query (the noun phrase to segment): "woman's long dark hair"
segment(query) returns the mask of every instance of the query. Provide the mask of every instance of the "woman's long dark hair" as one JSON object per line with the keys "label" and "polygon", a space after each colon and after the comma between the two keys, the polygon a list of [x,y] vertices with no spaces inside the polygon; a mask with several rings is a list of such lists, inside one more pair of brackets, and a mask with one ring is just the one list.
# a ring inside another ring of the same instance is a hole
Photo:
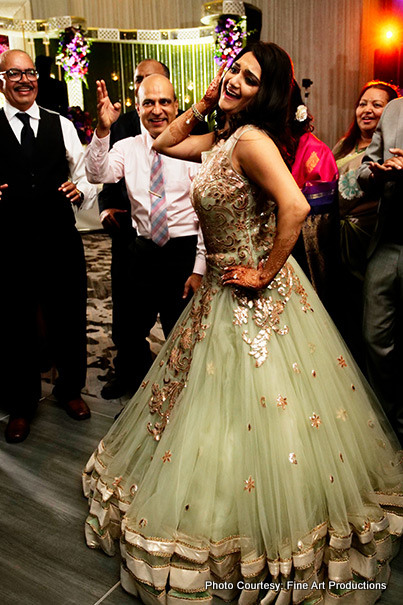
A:
{"label": "woman's long dark hair", "polygon": [[384,90],[388,96],[388,102],[400,96],[398,89],[395,85],[378,80],[374,80],[366,83],[360,92],[355,104],[354,113],[354,117],[347,131],[341,140],[341,142],[334,155],[336,160],[344,157],[350,153],[353,150],[360,139],[361,135],[360,129],[359,129],[356,116],[356,110],[364,94],[368,89],[373,88]]}
{"label": "woman's long dark hair", "polygon": [[[292,62],[288,54],[274,43],[253,42],[249,44],[237,55],[236,60],[251,51],[261,67],[261,82],[257,93],[243,110],[237,114],[230,117],[230,123],[229,128],[219,134],[217,138],[227,138],[239,127],[245,125],[253,125],[265,131],[273,140],[282,154],[284,159],[289,162],[289,158],[291,146],[291,138],[288,131],[287,124],[288,111],[291,88],[293,77],[293,67]],[[222,127],[224,122],[224,114],[218,107],[216,116],[218,128]]]}

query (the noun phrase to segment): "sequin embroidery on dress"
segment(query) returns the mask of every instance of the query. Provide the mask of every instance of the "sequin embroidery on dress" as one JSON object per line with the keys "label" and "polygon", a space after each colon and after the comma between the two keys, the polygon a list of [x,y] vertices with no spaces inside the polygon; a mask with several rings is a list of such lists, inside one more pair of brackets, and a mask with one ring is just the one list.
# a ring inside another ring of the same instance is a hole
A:
{"label": "sequin embroidery on dress", "polygon": [[[193,184],[193,202],[202,227],[207,251],[208,270],[218,278],[226,266],[241,264],[256,268],[260,260],[265,260],[270,252],[276,232],[275,203],[267,200],[258,189],[234,169],[231,162],[233,147],[245,129],[241,130],[206,154],[206,159]],[[305,312],[313,310],[308,300],[308,296],[291,264],[287,262],[266,289],[259,292],[255,292],[240,288],[234,288],[232,294],[239,304],[234,310],[234,326],[244,326],[253,322],[258,330],[252,337],[246,328],[240,334],[243,340],[250,348],[249,354],[255,359],[256,367],[260,367],[269,356],[268,345],[273,333],[282,336],[289,334],[289,326],[280,324],[281,317],[293,292],[300,296],[301,310]]]}
{"label": "sequin embroidery on dress", "polygon": [[379,597],[380,589],[357,591],[342,587],[353,581],[387,583],[390,561],[399,535],[403,533],[403,456],[375,398],[318,297],[291,256],[267,288],[257,292],[221,285],[224,267],[238,264],[254,267],[271,252],[276,231],[276,207],[254,185],[232,168],[232,151],[242,133],[242,128],[206,154],[193,186],[193,201],[203,230],[207,254],[207,270],[200,287],[180,317],[143,382],[89,460],[83,473],[83,485],[90,507],[85,530],[88,545],[112,555],[120,543],[122,588],[147,605],[241,604],[336,603],[343,605],[373,604]]}

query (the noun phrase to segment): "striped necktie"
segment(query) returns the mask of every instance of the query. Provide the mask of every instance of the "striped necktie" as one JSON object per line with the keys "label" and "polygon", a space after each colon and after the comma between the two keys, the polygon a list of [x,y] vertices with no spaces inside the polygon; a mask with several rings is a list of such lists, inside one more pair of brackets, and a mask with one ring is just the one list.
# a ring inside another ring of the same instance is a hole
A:
{"label": "striped necktie", "polygon": [[151,168],[150,183],[151,211],[150,217],[151,221],[151,239],[159,246],[166,244],[169,239],[167,216],[165,192],[161,158],[159,154],[155,152],[154,155]]}
{"label": "striped necktie", "polygon": [[15,115],[23,122],[23,127],[21,133],[21,145],[23,149],[26,156],[30,159],[33,157],[35,146],[35,136],[32,128],[30,122],[29,115],[25,113],[20,112]]}

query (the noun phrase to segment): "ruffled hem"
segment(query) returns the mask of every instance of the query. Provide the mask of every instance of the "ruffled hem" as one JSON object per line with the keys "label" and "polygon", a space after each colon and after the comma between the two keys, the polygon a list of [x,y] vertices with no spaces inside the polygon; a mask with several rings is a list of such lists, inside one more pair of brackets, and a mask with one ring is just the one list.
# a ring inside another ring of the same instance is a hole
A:
{"label": "ruffled hem", "polygon": [[[95,453],[88,463],[83,475],[84,492],[90,502],[90,510],[85,529],[87,543],[90,548],[100,548],[110,555],[115,554],[115,542],[119,539],[122,562],[121,581],[123,588],[146,604],[174,605],[195,602],[214,604],[237,603],[244,605],[259,603],[282,605],[298,603],[309,605],[320,603],[340,603],[344,605],[369,605],[377,601],[389,578],[389,562],[398,551],[398,538],[403,532],[403,494],[374,492],[371,499],[385,509],[383,517],[377,521],[368,522],[360,529],[352,527],[349,535],[340,536],[324,521],[298,540],[297,551],[288,559],[268,559],[264,553],[251,552],[250,542],[245,536],[228,536],[219,541],[201,542],[195,538],[177,533],[172,539],[151,537],[131,527],[125,513],[131,503],[123,498],[118,484],[111,488],[101,481],[97,472],[103,468]],[[102,502],[92,497],[95,491],[101,494]],[[102,441],[98,451],[105,451]],[[249,552],[246,558],[242,552]]]}
{"label": "ruffled hem", "polygon": [[280,582],[276,579],[266,580],[256,583],[240,582],[242,588],[238,591],[238,595],[235,599],[230,597],[230,590],[221,589],[212,589],[211,593],[184,596],[172,591],[155,594],[148,587],[137,581],[129,571],[122,565],[121,570],[121,584],[125,591],[140,599],[147,605],[183,605],[187,602],[217,605],[229,604],[250,605],[258,604],[265,605],[273,604],[278,605],[298,604],[303,605],[331,604],[350,605],[370,605],[380,598],[381,593],[389,578],[390,571],[387,563],[381,570],[374,581],[368,582],[356,579],[354,582],[360,586],[360,594],[347,583],[343,593],[331,592],[334,588],[330,582],[322,579],[322,574],[304,581],[290,580],[287,589],[287,581]]}
{"label": "ruffled hem", "polygon": [[[131,594],[140,598],[143,603],[153,605],[157,604],[170,605],[181,603],[199,602],[216,604],[237,603],[244,605],[259,603],[265,605],[272,603],[283,605],[288,603],[310,605],[318,603],[340,603],[344,605],[368,605],[376,602],[386,587],[390,575],[389,562],[398,551],[398,541],[386,530],[374,533],[372,526],[365,538],[373,535],[371,542],[363,542],[362,537],[352,533],[349,537],[339,538],[331,534],[325,524],[311,533],[318,536],[316,543],[307,552],[297,553],[288,561],[271,561],[262,556],[253,561],[242,561],[239,550],[235,550],[237,541],[232,537],[222,541],[218,547],[222,552],[233,551],[220,557],[204,552],[205,561],[197,564],[191,562],[201,558],[200,550],[194,549],[178,540],[167,545],[167,541],[150,540],[125,528],[123,522],[121,545],[121,582],[124,589]],[[89,546],[105,548],[105,539],[95,532],[93,524],[89,522],[86,527],[86,535]],[[144,552],[159,560],[153,563],[146,561]],[[400,519],[400,532],[403,532],[403,519]],[[383,523],[387,529],[388,520],[386,515]],[[212,550],[217,551],[217,545],[212,543]],[[161,557],[165,557],[165,564],[161,564]],[[331,545],[337,541],[337,548]]]}

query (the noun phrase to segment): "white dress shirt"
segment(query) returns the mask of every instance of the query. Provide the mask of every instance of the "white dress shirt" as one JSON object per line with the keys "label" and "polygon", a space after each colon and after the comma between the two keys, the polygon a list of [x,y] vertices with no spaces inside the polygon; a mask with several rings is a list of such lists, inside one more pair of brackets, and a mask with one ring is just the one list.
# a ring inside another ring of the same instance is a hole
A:
{"label": "white dress shirt", "polygon": [[[131,211],[133,223],[139,235],[151,239],[151,200],[149,191],[151,168],[153,156],[152,144],[154,140],[146,130],[142,134],[117,141],[109,152],[109,135],[100,139],[95,132],[92,140],[86,151],[86,171],[89,182],[94,183],[115,183],[124,177],[131,206]],[[165,156],[161,156],[162,161],[167,209],[168,230],[170,238],[198,235],[196,258],[194,272],[202,275],[205,271],[205,250],[198,220],[190,200],[190,189],[191,183],[199,169],[199,164],[172,158]]]}
{"label": "white dress shirt", "polygon": [[[62,132],[69,168],[71,180],[84,195],[84,202],[81,204],[80,209],[86,210],[92,207],[97,197],[97,188],[88,182],[85,172],[84,151],[76,130],[72,122],[63,116],[57,114],[60,118]],[[6,99],[4,107],[5,115],[19,143],[21,143],[21,134],[23,126],[22,121],[15,115],[21,111],[9,104]],[[40,117],[39,107],[35,102],[25,113],[30,117],[30,125],[36,138],[38,132]],[[49,110],[45,110],[51,113],[56,113]]]}

